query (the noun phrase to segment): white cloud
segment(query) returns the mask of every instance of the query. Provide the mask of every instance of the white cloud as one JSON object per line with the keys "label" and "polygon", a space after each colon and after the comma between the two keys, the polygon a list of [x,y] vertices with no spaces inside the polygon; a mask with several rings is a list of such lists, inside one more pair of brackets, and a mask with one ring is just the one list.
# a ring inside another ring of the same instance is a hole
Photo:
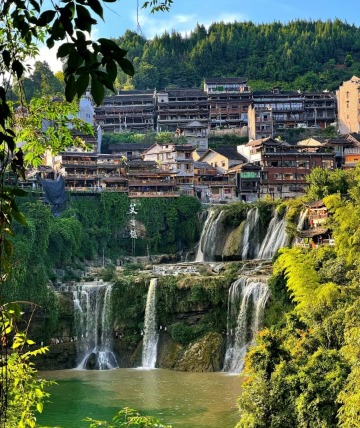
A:
{"label": "white cloud", "polygon": [[141,30],[147,38],[151,39],[156,35],[160,35],[167,31],[168,33],[174,30],[184,35],[189,34],[196,26],[199,22],[207,28],[213,23],[222,21],[226,23],[238,21],[246,21],[250,19],[246,15],[239,13],[221,13],[214,16],[200,16],[196,14],[160,14],[151,15],[147,12],[141,10],[138,15],[134,14],[133,19],[137,26],[139,24]]}
{"label": "white cloud", "polygon": [[57,46],[56,46],[50,50],[45,46],[44,46],[39,49],[39,55],[34,59],[33,63],[35,63],[35,61],[39,61],[43,62],[46,61],[50,67],[54,74],[55,73],[62,70],[62,62],[56,57],[57,51]]}
{"label": "white cloud", "polygon": [[[63,66],[62,62],[56,57],[58,48],[63,42],[56,42],[54,47],[51,50],[44,45],[39,48],[39,54],[34,58],[28,61],[29,64],[34,65],[37,60],[42,62],[46,61],[50,67],[54,74],[55,73],[62,70]],[[92,39],[95,40],[99,37],[99,33],[97,28],[94,28],[92,32]],[[91,38],[88,33],[86,33],[87,39]]]}

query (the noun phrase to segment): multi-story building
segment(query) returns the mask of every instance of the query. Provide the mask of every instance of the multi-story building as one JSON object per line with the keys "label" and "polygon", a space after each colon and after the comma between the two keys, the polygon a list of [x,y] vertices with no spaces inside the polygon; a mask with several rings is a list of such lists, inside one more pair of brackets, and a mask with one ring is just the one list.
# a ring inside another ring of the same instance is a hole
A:
{"label": "multi-story building", "polygon": [[192,153],[195,149],[191,145],[161,144],[156,143],[141,155],[145,161],[153,161],[157,163],[162,170],[173,174],[176,179],[176,183],[180,192],[184,194],[193,195],[194,191],[194,161],[192,157]]}
{"label": "multi-story building", "polygon": [[190,123],[196,121],[205,126],[208,127],[209,119],[209,109],[207,96],[204,91],[197,89],[170,89],[168,90],[155,92],[157,119],[156,127],[157,131],[167,131],[175,133],[177,129],[182,129]]}
{"label": "multi-story building", "polygon": [[249,138],[254,140],[262,138],[274,137],[276,132],[288,128],[325,128],[336,121],[336,98],[334,93],[326,92],[309,93],[295,92],[283,92],[275,88],[273,91],[265,92],[254,92],[248,114],[248,122]]}
{"label": "multi-story building", "polygon": [[212,166],[216,167],[219,173],[226,173],[231,168],[235,166],[247,162],[246,158],[239,153],[235,147],[229,146],[230,147],[224,146],[226,147],[219,147],[215,149],[208,149],[200,159],[199,157],[199,161],[206,162]]}
{"label": "multi-story building", "polygon": [[117,191],[127,191],[127,181],[125,163],[120,157],[112,155],[103,155],[92,152],[68,151],[60,153],[61,160],[59,173],[64,176],[65,182],[65,187],[71,190],[98,190],[103,189]]}
{"label": "multi-story building", "polygon": [[155,112],[154,91],[148,90],[132,90],[130,91],[122,91],[113,96],[105,97],[101,106],[95,108],[95,121],[97,125],[101,126],[103,132],[118,132],[131,131],[143,133],[149,131],[154,131],[155,125]]}
{"label": "multi-story building", "polygon": [[240,165],[236,174],[237,191],[239,199],[243,201],[250,202],[256,201],[259,197],[260,191],[260,182],[261,166],[251,163],[246,163],[241,165]]}
{"label": "multi-story building", "polygon": [[188,144],[189,144],[193,147],[204,150],[208,149],[208,142],[209,130],[208,125],[203,124],[195,120],[183,126],[179,126],[175,133],[175,137],[185,137]]}
{"label": "multi-story building", "polygon": [[213,78],[205,79],[204,88],[208,98],[210,113],[210,124],[211,128],[223,127],[236,128],[247,126],[248,118],[247,114],[248,108],[252,101],[252,95],[248,86],[246,78],[238,77],[240,78]]}
{"label": "multi-story building", "polygon": [[261,167],[262,165],[260,197],[269,195],[275,198],[281,197],[286,198],[290,198],[298,196],[304,193],[308,186],[306,180],[312,169],[318,167],[325,169],[335,169],[335,158],[334,153],[324,152],[318,148],[315,150],[304,150],[303,146],[297,147],[281,144],[275,144],[265,143],[263,149]]}
{"label": "multi-story building", "polygon": [[150,148],[154,144],[150,143],[123,143],[119,144],[113,144],[109,145],[109,150],[111,154],[126,158],[128,160],[141,159],[142,153]]}
{"label": "multi-story building", "polygon": [[152,161],[136,160],[132,160],[127,163],[127,172],[129,197],[133,198],[144,197],[178,197],[180,194],[177,189],[177,185],[175,175],[167,171],[161,170],[156,162]]}
{"label": "multi-story building", "polygon": [[249,108],[249,120],[248,124],[249,138],[255,140],[261,138],[273,137],[276,130],[284,128],[293,127],[298,123],[304,123],[304,98],[297,92],[282,92],[275,88],[273,91],[261,92],[254,92],[252,103]]}
{"label": "multi-story building", "polygon": [[337,118],[337,107],[336,94],[333,92],[323,91],[325,92],[313,92],[303,93],[304,103],[304,122],[305,126],[310,128],[312,127],[317,128],[315,127],[325,128],[330,125],[335,123]]}
{"label": "multi-story building", "polygon": [[338,129],[341,134],[356,133],[360,133],[360,78],[354,75],[350,80],[343,82],[337,91],[338,115]]}

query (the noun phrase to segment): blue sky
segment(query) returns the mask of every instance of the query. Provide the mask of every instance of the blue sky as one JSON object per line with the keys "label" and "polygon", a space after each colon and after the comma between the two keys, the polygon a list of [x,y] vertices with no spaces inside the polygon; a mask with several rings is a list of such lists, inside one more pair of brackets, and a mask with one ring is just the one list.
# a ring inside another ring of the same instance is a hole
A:
{"label": "blue sky", "polygon": [[[169,12],[161,12],[152,14],[146,9],[137,8],[137,1],[141,7],[143,0],[118,0],[114,3],[103,3],[105,23],[98,19],[98,24],[93,34],[93,38],[104,37],[119,37],[128,29],[141,32],[145,37],[151,39],[156,34],[161,34],[165,31],[171,32],[173,30],[179,31],[184,35],[190,33],[197,23],[207,26],[214,22],[251,21],[257,23],[268,23],[279,21],[284,23],[297,19],[325,20],[338,18],[351,24],[360,25],[360,15],[359,0],[349,0],[342,2],[335,0],[207,0],[175,0]],[[46,52],[45,47],[41,52],[41,57],[45,57],[54,71],[61,69],[53,53]]]}
{"label": "blue sky", "polygon": [[[139,21],[143,34],[148,38],[152,38],[156,33],[160,34],[165,30],[170,31],[174,29],[184,34],[190,32],[198,22],[207,26],[216,21],[232,22],[237,21],[252,21],[258,23],[270,23],[276,21],[287,22],[298,18],[305,19],[333,19],[338,18],[352,24],[360,25],[359,0],[348,0],[343,3],[336,0],[209,0],[175,0],[170,12],[150,14],[148,10],[139,9]],[[101,36],[116,37],[124,33],[126,29],[137,30],[136,13],[137,0],[119,0],[115,3],[108,3],[105,7],[105,24],[99,22],[98,30]]]}

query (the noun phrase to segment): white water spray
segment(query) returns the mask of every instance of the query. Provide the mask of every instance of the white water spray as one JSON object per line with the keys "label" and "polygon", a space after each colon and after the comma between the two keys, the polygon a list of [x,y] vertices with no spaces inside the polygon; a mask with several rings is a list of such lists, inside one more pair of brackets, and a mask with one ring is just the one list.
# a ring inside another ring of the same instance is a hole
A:
{"label": "white water spray", "polygon": [[286,228],[286,222],[285,217],[281,219],[277,211],[275,211],[275,214],[271,220],[268,227],[266,235],[262,243],[259,251],[257,257],[259,259],[270,259],[276,252],[280,248],[285,246],[287,241]]}
{"label": "white water spray", "polygon": [[149,287],[147,297],[145,313],[144,328],[143,346],[142,357],[142,368],[155,368],[156,364],[157,354],[157,345],[159,336],[157,331],[156,314],[156,294],[157,278],[152,278]]}
{"label": "white water spray", "polygon": [[224,365],[224,371],[232,373],[240,373],[243,368],[246,351],[248,346],[252,343],[262,321],[265,306],[269,296],[269,292],[267,284],[265,280],[261,278],[241,277],[232,284],[229,290],[228,312],[227,331],[227,347]]}
{"label": "white water spray", "polygon": [[252,253],[256,254],[258,251],[259,244],[257,236],[253,236],[251,241],[251,235],[257,235],[255,232],[259,225],[259,213],[257,208],[251,208],[248,212],[245,224],[244,233],[242,243],[243,243],[242,254],[242,260],[245,260],[253,258]]}
{"label": "white water spray", "polygon": [[195,262],[213,261],[215,258],[218,230],[218,224],[220,224],[224,212],[222,210],[219,214],[217,210],[211,209],[203,227],[195,260]]}
{"label": "white water spray", "polygon": [[112,284],[99,282],[93,283],[84,283],[68,287],[68,292],[72,290],[75,316],[75,325],[77,334],[76,339],[78,351],[81,356],[81,360],[76,369],[90,369],[105,370],[119,367],[112,349],[112,320],[111,316],[112,304]]}

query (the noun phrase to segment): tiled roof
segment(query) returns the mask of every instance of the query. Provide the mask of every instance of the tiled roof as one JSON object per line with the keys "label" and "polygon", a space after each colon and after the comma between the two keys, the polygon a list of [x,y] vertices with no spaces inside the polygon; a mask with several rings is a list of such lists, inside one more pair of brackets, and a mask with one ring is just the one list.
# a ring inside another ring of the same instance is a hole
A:
{"label": "tiled roof", "polygon": [[187,89],[189,88],[186,89],[170,89],[165,91],[165,93],[167,92],[170,98],[171,97],[185,97],[194,96],[198,97],[199,96],[206,97],[207,100],[207,95],[204,91],[197,88]]}
{"label": "tiled roof", "polygon": [[244,145],[250,147],[261,145],[265,142],[271,140],[271,137],[266,137],[268,138],[263,138],[250,141],[249,142]]}
{"label": "tiled roof", "polygon": [[145,150],[149,148],[154,144],[152,143],[121,143],[117,144],[113,144],[109,145],[109,150],[113,151],[114,150],[122,151],[135,150]]}
{"label": "tiled roof", "polygon": [[203,169],[207,169],[216,170],[216,167],[210,165],[209,163],[201,161],[194,161],[194,168]]}
{"label": "tiled roof", "polygon": [[244,77],[231,77],[227,78],[206,78],[205,81],[206,84],[220,84],[218,85],[225,84],[229,84],[246,83],[247,81],[248,80]]}
{"label": "tiled roof", "polygon": [[329,232],[329,229],[325,228],[314,228],[316,229],[312,229],[301,231],[297,235],[301,238],[309,238],[325,234]]}
{"label": "tiled roof", "polygon": [[174,148],[177,151],[194,151],[196,148],[190,145],[175,145]]}
{"label": "tiled roof", "polygon": [[316,208],[325,207],[325,205],[322,199],[308,204],[307,203],[307,207],[312,208]]}
{"label": "tiled roof", "polygon": [[304,146],[313,147],[322,146],[323,144],[322,142],[317,139],[311,138],[309,138],[298,142],[297,145],[300,146]]}
{"label": "tiled roof", "polygon": [[246,158],[239,153],[237,151],[236,147],[232,147],[230,146],[228,147],[219,147],[215,149],[210,149],[217,153],[229,159],[235,160],[239,160],[243,162],[247,162]]}

